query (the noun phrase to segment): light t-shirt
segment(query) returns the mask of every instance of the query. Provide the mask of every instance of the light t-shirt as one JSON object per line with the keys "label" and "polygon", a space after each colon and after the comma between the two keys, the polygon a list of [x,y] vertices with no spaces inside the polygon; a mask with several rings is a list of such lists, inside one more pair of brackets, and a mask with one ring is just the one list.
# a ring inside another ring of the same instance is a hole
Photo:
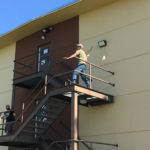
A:
{"label": "light t-shirt", "polygon": [[[86,64],[86,62],[85,61],[87,61],[87,57],[86,54],[83,49],[81,49],[76,51],[76,54],[79,59],[81,59],[81,60],[79,60],[79,62],[78,62],[79,64]],[[83,61],[82,61],[83,60]]]}

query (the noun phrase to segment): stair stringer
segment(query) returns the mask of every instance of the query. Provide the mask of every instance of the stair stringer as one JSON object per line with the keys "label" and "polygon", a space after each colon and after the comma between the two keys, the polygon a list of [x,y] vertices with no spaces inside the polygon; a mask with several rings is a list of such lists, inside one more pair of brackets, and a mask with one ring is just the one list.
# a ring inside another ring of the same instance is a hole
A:
{"label": "stair stringer", "polygon": [[33,118],[38,112],[44,104],[48,101],[50,97],[60,94],[67,92],[68,92],[69,89],[70,91],[70,87],[66,87],[64,88],[53,90],[48,92],[47,94],[43,99],[39,105],[37,105],[37,106],[27,119],[25,121],[15,133],[13,139],[14,137],[14,141],[15,139],[21,132],[26,126]]}
{"label": "stair stringer", "polygon": [[[7,144],[9,142],[20,142],[18,141],[22,142],[22,139],[20,135],[19,137],[19,135],[23,130],[29,123],[34,117],[45,103],[49,100],[50,97],[60,94],[67,92],[71,90],[72,92],[73,88],[69,87],[65,87],[65,88],[56,89],[48,92],[43,99],[37,106],[30,115],[24,122],[16,131],[13,135],[8,136],[0,137],[0,145],[10,146],[8,145]],[[30,140],[25,141],[28,143],[29,142],[30,144],[31,140]],[[37,144],[38,141],[35,142],[35,141],[32,143]],[[6,144],[4,144],[5,142]]]}

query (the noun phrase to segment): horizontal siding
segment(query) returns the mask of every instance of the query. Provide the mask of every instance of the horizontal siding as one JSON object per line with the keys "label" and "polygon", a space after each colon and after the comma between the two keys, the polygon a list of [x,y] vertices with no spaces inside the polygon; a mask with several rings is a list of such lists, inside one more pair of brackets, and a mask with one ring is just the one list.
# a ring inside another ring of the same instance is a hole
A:
{"label": "horizontal siding", "polygon": [[[80,40],[84,45],[86,49],[93,45],[93,50],[90,55],[89,61],[110,70],[115,72],[115,76],[105,73],[94,68],[92,71],[93,75],[109,81],[116,84],[115,88],[94,80],[92,83],[94,89],[98,89],[101,91],[115,96],[115,102],[111,104],[87,108],[80,106],[79,115],[79,127],[80,137],[84,139],[102,142],[119,144],[119,150],[147,150],[150,146],[149,142],[150,132],[150,119],[147,117],[150,113],[149,109],[150,105],[150,79],[149,81],[150,73],[150,40],[150,1],[144,0],[118,0],[118,1],[82,15],[80,17],[79,30],[80,28]],[[107,40],[108,44],[105,48],[99,48],[97,42],[101,40]],[[100,146],[96,145],[95,150],[103,149],[107,150],[116,148],[105,146]],[[106,60],[102,60],[102,56],[106,56]]]}
{"label": "horizontal siding", "polygon": [[[1,102],[0,108],[0,112],[5,111],[5,108],[6,104],[11,104],[12,94],[12,87],[13,71],[14,67],[13,63],[15,56],[15,43],[13,43],[5,47],[0,49],[0,104]],[[8,148],[6,145],[5,147],[1,146],[0,145],[0,150],[8,150]],[[1,119],[0,121],[1,123]]]}

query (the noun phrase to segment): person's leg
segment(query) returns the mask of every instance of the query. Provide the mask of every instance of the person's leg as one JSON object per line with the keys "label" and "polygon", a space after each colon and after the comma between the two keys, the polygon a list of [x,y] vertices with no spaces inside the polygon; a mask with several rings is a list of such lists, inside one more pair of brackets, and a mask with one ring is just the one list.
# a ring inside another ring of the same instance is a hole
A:
{"label": "person's leg", "polygon": [[7,133],[12,134],[13,128],[13,126],[14,122],[9,122],[9,132]]}
{"label": "person's leg", "polygon": [[6,135],[8,135],[12,134],[13,128],[13,124],[15,123],[11,122],[7,122],[5,128]]}
{"label": "person's leg", "polygon": [[5,128],[5,132],[7,136],[8,134],[8,132],[9,128],[8,130],[9,126],[7,121],[6,123]]}
{"label": "person's leg", "polygon": [[[80,74],[82,79],[85,83],[88,88],[90,87],[90,84],[87,76],[83,74]],[[86,73],[86,65],[82,65],[82,67],[80,68],[82,68],[81,72]]]}
{"label": "person's leg", "polygon": [[80,72],[76,72],[76,70],[81,72],[82,70],[81,66],[83,65],[78,65],[74,70],[73,74],[72,75],[72,83],[75,84],[76,84],[77,77],[79,73]]}

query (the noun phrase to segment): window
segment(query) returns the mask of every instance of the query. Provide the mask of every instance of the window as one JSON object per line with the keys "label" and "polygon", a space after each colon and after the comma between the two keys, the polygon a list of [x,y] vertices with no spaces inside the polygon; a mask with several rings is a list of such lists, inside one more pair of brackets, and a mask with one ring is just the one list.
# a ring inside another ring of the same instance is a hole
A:
{"label": "window", "polygon": [[50,60],[50,44],[45,44],[45,45],[38,47],[38,67],[37,65],[38,69],[38,72],[47,70],[48,66],[49,68]]}
{"label": "window", "polygon": [[49,53],[49,48],[44,48],[46,49],[42,49],[42,55],[45,55]]}
{"label": "window", "polygon": [[42,66],[43,66],[48,63],[49,63],[49,58],[47,57],[45,58],[43,58],[40,63],[41,65]]}

